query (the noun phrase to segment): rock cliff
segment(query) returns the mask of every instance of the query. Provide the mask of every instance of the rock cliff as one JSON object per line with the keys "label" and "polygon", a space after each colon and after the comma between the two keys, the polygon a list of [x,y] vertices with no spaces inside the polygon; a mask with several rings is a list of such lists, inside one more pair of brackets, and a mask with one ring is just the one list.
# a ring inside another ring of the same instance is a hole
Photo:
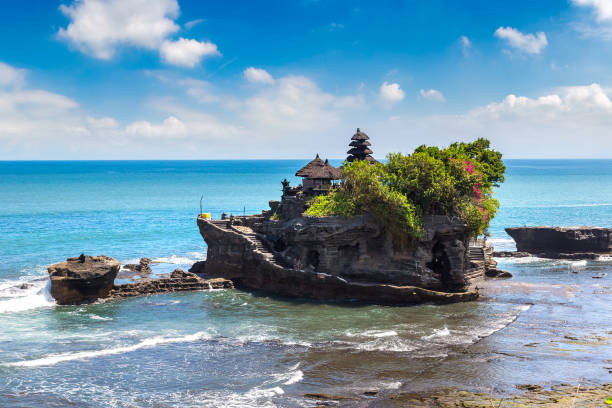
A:
{"label": "rock cliff", "polygon": [[370,216],[358,216],[346,219],[338,217],[306,217],[302,215],[282,220],[274,220],[264,216],[235,217],[231,220],[210,220],[198,218],[200,232],[208,246],[205,274],[230,279],[239,287],[261,290],[281,295],[328,300],[358,300],[380,303],[454,302],[474,299],[479,295],[470,283],[483,277],[487,262],[483,249],[481,260],[470,261],[465,224],[459,219],[442,216],[431,216],[424,219],[425,237],[410,248],[396,248],[388,235]]}
{"label": "rock cliff", "polygon": [[569,257],[590,257],[591,254],[595,255],[603,253],[608,253],[612,252],[612,229],[608,228],[594,227],[558,227],[539,226],[535,227],[524,227],[506,228],[506,232],[516,241],[517,251],[526,252],[538,255]]}

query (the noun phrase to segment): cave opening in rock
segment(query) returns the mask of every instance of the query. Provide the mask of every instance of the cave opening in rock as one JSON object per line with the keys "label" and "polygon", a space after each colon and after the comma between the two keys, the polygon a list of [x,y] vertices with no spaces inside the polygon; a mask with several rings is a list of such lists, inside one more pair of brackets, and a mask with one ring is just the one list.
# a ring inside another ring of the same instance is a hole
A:
{"label": "cave opening in rock", "polygon": [[307,253],[306,258],[306,264],[307,266],[311,266],[316,270],[318,269],[319,265],[319,255],[318,251],[314,250],[311,250]]}
{"label": "cave opening in rock", "polygon": [[433,253],[433,257],[432,261],[427,266],[435,272],[440,278],[441,283],[444,288],[450,289],[452,284],[450,273],[450,261],[446,252],[444,248],[444,245],[438,242],[434,246],[432,251]]}
{"label": "cave opening in rock", "polygon": [[278,252],[281,252],[287,249],[287,245],[284,239],[282,238],[280,238],[274,242],[274,250]]}

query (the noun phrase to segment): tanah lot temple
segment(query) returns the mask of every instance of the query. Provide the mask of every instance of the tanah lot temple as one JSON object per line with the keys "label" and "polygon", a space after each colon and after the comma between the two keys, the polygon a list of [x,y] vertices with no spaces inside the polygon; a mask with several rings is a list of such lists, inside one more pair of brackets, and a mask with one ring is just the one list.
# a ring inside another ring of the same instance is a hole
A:
{"label": "tanah lot temple", "polygon": [[[199,215],[197,222],[200,232],[208,247],[206,260],[198,272],[203,272],[209,277],[220,277],[232,280],[236,287],[267,292],[275,295],[331,301],[353,300],[378,303],[456,302],[477,299],[478,292],[474,285],[494,263],[486,247],[472,248],[464,221],[457,218],[444,216],[423,216],[424,237],[411,246],[398,248],[383,227],[367,214],[346,218],[334,216],[324,217],[311,217],[303,214],[313,196],[327,193],[342,181],[342,168],[336,168],[318,155],[295,174],[302,179],[302,184],[292,187],[286,179],[282,181],[283,191],[281,199],[269,201],[270,209],[254,215],[223,217],[218,221]],[[371,163],[377,163],[372,154],[370,137],[358,128],[350,140],[347,161],[365,160]]]}

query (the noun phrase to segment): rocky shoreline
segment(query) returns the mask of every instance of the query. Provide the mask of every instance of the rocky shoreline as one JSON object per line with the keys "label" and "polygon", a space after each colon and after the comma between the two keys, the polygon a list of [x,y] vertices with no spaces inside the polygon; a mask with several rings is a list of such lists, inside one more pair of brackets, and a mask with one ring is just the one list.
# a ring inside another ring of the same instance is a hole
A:
{"label": "rocky shoreline", "polygon": [[517,392],[506,395],[499,395],[488,392],[480,392],[460,390],[456,388],[446,388],[423,392],[417,392],[395,393],[383,396],[382,401],[378,400],[375,406],[402,407],[415,407],[462,408],[467,407],[471,408],[512,407],[540,407],[544,408],[563,407],[603,407],[612,403],[612,383],[597,385],[569,384],[565,383],[553,386],[548,389],[536,384],[523,384],[517,385]]}
{"label": "rocky shoreline", "polygon": [[88,256],[82,253],[79,257],[69,258],[65,261],[48,267],[49,276],[51,281],[51,293],[57,304],[62,305],[89,304],[97,301],[106,301],[130,297],[184,291],[223,289],[230,289],[234,287],[233,282],[224,278],[203,279],[195,273],[176,269],[169,276],[153,279],[146,277],[151,274],[150,259],[142,258],[138,264],[128,264],[124,268],[138,274],[139,278],[138,282],[115,285],[114,281],[120,269],[120,263],[114,259],[103,255],[97,256]]}

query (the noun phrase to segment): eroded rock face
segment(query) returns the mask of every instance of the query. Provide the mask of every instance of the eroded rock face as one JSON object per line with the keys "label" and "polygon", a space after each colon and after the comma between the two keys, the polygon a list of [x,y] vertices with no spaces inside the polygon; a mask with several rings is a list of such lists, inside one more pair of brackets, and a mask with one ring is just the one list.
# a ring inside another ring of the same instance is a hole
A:
{"label": "eroded rock face", "polygon": [[[299,216],[285,221],[263,220],[259,217],[240,217],[236,225],[226,220],[213,221],[199,218],[198,223],[202,235],[208,246],[206,274],[230,279],[238,286],[267,291],[281,295],[328,300],[360,300],[377,303],[455,302],[475,299],[479,294],[469,287],[470,280],[483,276],[484,269],[470,270],[467,251],[468,239],[464,223],[460,220],[447,217],[425,217],[425,237],[413,247],[395,248],[390,238],[371,217],[363,216],[349,218],[333,217],[312,218]],[[482,268],[488,263],[483,259]]]}
{"label": "eroded rock face", "polygon": [[51,283],[51,293],[57,303],[61,305],[91,303],[98,299],[107,297],[112,289],[114,280],[120,268],[120,263],[112,258],[104,256],[87,256],[83,254],[81,256],[73,258],[68,258],[67,261],[52,265],[48,267]]}
{"label": "eroded rock face", "polygon": [[556,254],[596,253],[607,253],[612,252],[612,229],[608,228],[594,227],[555,227],[539,226],[537,227],[524,227],[506,228],[506,232],[516,241],[517,251],[534,254],[549,253],[552,257]]}

